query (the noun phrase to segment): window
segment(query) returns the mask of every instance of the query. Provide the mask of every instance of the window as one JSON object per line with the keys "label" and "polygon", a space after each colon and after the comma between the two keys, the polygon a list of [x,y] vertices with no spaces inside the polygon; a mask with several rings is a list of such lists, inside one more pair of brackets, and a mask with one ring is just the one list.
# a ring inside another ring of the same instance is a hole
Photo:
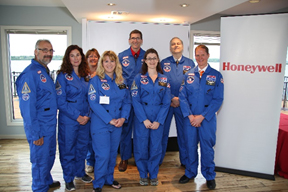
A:
{"label": "window", "polygon": [[4,87],[5,98],[5,102],[7,125],[15,125],[22,124],[22,118],[20,113],[18,95],[17,97],[15,82],[20,73],[29,65],[34,57],[35,42],[39,39],[46,39],[50,40],[52,44],[55,51],[53,55],[53,59],[48,66],[51,72],[51,76],[55,78],[55,74],[62,62],[62,58],[64,54],[68,44],[71,44],[71,27],[32,27],[28,28],[11,26],[2,26],[1,29],[2,55]]}
{"label": "window", "polygon": [[[193,37],[193,44],[192,42],[193,48],[193,59],[195,54],[195,49],[197,46],[198,45],[203,44],[207,46],[209,50],[210,56],[208,61],[211,67],[219,71],[220,67],[220,33],[218,32],[198,32],[194,31],[193,33],[192,31]],[[194,61],[196,64],[195,58]]]}

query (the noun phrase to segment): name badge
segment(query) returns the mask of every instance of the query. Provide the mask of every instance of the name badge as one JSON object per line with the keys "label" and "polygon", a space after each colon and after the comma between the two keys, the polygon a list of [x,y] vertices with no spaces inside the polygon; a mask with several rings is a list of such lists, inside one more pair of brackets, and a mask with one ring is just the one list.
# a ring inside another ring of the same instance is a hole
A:
{"label": "name badge", "polygon": [[99,104],[110,104],[110,97],[106,96],[100,96],[100,99]]}

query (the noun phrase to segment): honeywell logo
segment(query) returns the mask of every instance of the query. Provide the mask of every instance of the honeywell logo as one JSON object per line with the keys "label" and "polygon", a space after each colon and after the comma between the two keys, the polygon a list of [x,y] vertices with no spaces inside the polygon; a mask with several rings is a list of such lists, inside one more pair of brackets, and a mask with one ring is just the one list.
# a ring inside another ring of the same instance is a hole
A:
{"label": "honeywell logo", "polygon": [[259,72],[276,72],[281,73],[282,65],[281,63],[273,65],[266,66],[264,65],[242,65],[230,64],[230,62],[223,62],[223,71],[244,71],[252,73]]}

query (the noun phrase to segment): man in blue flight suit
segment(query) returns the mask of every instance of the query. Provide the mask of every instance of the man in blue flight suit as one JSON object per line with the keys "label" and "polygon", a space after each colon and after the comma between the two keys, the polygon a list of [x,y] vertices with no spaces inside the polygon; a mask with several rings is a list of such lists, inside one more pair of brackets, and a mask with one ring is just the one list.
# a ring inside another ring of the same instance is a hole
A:
{"label": "man in blue flight suit", "polygon": [[179,105],[179,99],[178,97],[179,93],[179,89],[183,80],[185,73],[189,70],[195,66],[194,62],[190,59],[182,55],[183,51],[183,41],[177,37],[175,37],[170,40],[170,50],[173,55],[166,58],[161,61],[161,65],[163,72],[168,78],[170,82],[171,86],[171,102],[169,111],[165,122],[163,135],[162,142],[162,154],[160,164],[162,164],[166,152],[168,141],[169,133],[171,122],[173,115],[174,115],[176,123],[177,133],[177,139],[179,150],[179,154],[181,165],[185,167],[187,161],[187,157],[185,144],[183,126],[184,118],[180,109]]}
{"label": "man in blue flight suit", "polygon": [[215,169],[214,156],[214,147],[216,140],[216,113],[222,105],[223,99],[223,95],[224,87],[222,74],[208,65],[209,51],[205,45],[198,45],[195,50],[195,56],[198,66],[192,69],[185,74],[184,83],[180,90],[179,97],[181,110],[185,119],[184,122],[184,133],[187,144],[188,163],[186,165],[185,174],[180,178],[179,183],[186,183],[191,179],[197,177],[198,163],[198,144],[200,141],[201,163],[201,172],[207,181],[206,184],[209,189],[215,189],[216,185],[215,178],[216,174],[214,170]]}
{"label": "man in blue flight suit", "polygon": [[[142,32],[138,30],[134,29],[136,30],[131,31],[129,37],[129,41],[130,47],[126,50],[122,52],[118,55],[120,63],[121,63],[123,72],[123,76],[126,80],[129,88],[130,89],[133,82],[135,76],[140,72],[142,65],[145,52],[141,47],[141,46],[143,42],[142,36]],[[126,171],[128,163],[128,158],[129,160],[132,156],[132,130],[134,115],[134,111],[132,107],[130,113],[129,117],[128,122],[123,124],[123,125],[120,144],[120,152],[121,160],[118,168],[120,172]]]}
{"label": "man in blue flight suit", "polygon": [[32,190],[36,192],[40,192],[48,191],[49,188],[57,187],[61,186],[59,181],[53,181],[50,172],[53,166],[55,158],[56,146],[56,118],[57,110],[56,95],[54,83],[49,74],[49,70],[47,66],[52,60],[54,50],[49,40],[38,40],[36,44],[34,53],[35,57],[31,62],[31,64],[21,73],[16,82],[20,108],[23,119],[25,132],[30,149],[30,161],[32,164]]}

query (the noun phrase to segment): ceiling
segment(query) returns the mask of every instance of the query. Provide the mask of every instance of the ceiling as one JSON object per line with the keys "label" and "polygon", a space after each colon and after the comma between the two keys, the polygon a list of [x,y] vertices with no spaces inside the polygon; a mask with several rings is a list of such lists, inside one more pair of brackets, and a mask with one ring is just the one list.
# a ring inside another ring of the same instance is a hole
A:
{"label": "ceiling", "polygon": [[[217,14],[226,15],[236,15],[257,14],[274,13],[284,9],[288,10],[288,0],[262,0],[258,3],[249,3],[248,0],[168,0],[0,0],[0,5],[19,6],[34,6],[57,7],[66,7],[77,21],[81,23],[82,19],[108,21],[123,21],[146,22],[183,23],[187,23],[192,24],[206,18]],[[179,5],[184,2],[190,6],[183,8]],[[108,2],[117,4],[113,6],[108,6]],[[115,14],[111,14],[113,10]]]}

